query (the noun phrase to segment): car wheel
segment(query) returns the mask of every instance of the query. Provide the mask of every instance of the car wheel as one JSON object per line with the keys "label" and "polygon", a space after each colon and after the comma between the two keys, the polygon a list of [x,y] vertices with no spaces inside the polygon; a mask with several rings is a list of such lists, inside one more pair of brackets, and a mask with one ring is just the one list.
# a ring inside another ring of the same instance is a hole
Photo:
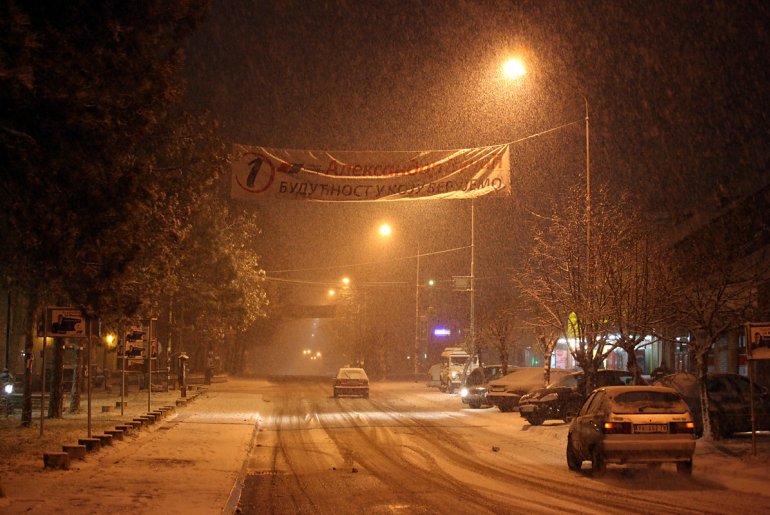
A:
{"label": "car wheel", "polygon": [[506,412],[505,413],[513,411],[512,410],[512,408],[508,405],[504,403],[498,405],[498,409],[502,412]]}
{"label": "car wheel", "polygon": [[602,452],[598,445],[593,448],[591,457],[592,465],[591,471],[593,477],[601,477],[606,471],[606,462]]}
{"label": "car wheel", "polygon": [[535,426],[542,425],[545,419],[541,416],[535,415],[530,415],[526,417],[527,422],[531,425]]}
{"label": "car wheel", "polygon": [[682,462],[677,462],[677,472],[680,474],[689,476],[692,475],[692,470],[693,466],[692,459]]}
{"label": "car wheel", "polygon": [[574,471],[579,471],[582,466],[582,461],[577,454],[574,449],[572,445],[571,437],[568,437],[567,447],[566,451],[566,455],[567,463],[569,470]]}
{"label": "car wheel", "polygon": [[475,409],[480,409],[481,407],[481,401],[479,400],[470,400],[469,403],[468,402],[470,408]]}

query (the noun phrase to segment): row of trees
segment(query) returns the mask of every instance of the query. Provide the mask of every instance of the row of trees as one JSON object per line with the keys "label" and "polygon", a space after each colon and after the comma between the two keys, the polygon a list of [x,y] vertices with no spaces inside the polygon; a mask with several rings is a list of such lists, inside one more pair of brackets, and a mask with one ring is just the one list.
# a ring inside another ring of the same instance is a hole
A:
{"label": "row of trees", "polygon": [[[16,324],[26,328],[24,354],[31,363],[36,322],[43,305],[75,305],[108,328],[139,318],[157,317],[171,321],[171,333],[186,340],[188,350],[211,348],[212,342],[239,341],[224,335],[243,330],[266,311],[267,299],[258,252],[258,226],[255,214],[233,209],[227,201],[226,180],[227,147],[219,136],[217,124],[204,113],[191,112],[183,106],[183,44],[205,15],[206,1],[122,3],[72,2],[56,6],[6,3],[0,9],[0,60],[3,64],[0,79],[0,259],[3,287],[13,292]],[[31,368],[25,366],[23,424],[31,421]],[[54,377],[52,415],[60,413],[61,379]],[[63,343],[55,342],[55,362],[60,368]]]}
{"label": "row of trees", "polygon": [[[523,254],[528,257],[512,273],[512,288],[518,293],[514,302],[492,314],[482,325],[480,342],[497,350],[503,363],[507,363],[509,347],[526,334],[533,335],[545,358],[545,380],[548,381],[551,356],[559,338],[569,338],[574,342],[569,348],[577,364],[587,373],[587,389],[592,389],[593,374],[616,348],[624,349],[628,357],[627,369],[641,382],[641,375],[636,358],[636,350],[646,344],[649,336],[662,340],[689,334],[689,350],[701,383],[703,414],[708,413],[705,387],[709,353],[720,336],[766,314],[758,302],[758,290],[767,279],[767,261],[755,235],[737,235],[736,226],[741,220],[725,215],[711,217],[699,227],[691,227],[680,235],[646,217],[629,196],[609,195],[605,189],[594,194],[590,213],[586,213],[584,197],[579,190],[573,190],[551,206],[548,214],[532,217],[529,229],[534,236],[531,246]],[[590,225],[590,241],[585,229]],[[752,216],[747,210],[741,217]]]}

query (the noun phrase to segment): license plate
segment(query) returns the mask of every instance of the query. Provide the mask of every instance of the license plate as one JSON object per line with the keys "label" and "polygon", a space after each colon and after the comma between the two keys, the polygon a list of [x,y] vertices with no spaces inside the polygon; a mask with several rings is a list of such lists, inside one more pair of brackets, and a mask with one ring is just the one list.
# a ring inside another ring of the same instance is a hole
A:
{"label": "license plate", "polygon": [[638,424],[634,426],[634,433],[668,433],[668,424]]}

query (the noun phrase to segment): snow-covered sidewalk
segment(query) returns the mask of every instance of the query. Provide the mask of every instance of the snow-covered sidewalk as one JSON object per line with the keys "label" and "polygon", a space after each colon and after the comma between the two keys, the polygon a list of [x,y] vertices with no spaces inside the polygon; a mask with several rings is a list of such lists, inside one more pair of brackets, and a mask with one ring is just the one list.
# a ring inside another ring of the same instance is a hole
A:
{"label": "snow-covered sidewalk", "polygon": [[[0,510],[4,513],[107,513],[126,510],[136,513],[221,513],[226,507],[256,433],[261,395],[257,392],[256,381],[235,381],[213,385],[187,406],[178,408],[169,416],[139,432],[87,456],[85,460],[72,460],[70,470],[43,469],[42,452],[61,450],[61,444],[73,443],[87,435],[83,413],[62,421],[44,420],[45,436],[34,446],[34,439],[39,433],[39,421],[34,428],[3,427],[3,441],[7,459],[0,467],[5,498],[0,498]],[[123,418],[114,413],[103,416],[92,414],[93,434],[147,411],[147,393],[133,394]],[[154,396],[152,407],[175,403],[178,392],[165,392]],[[11,454],[5,436],[18,440],[22,454]]]}

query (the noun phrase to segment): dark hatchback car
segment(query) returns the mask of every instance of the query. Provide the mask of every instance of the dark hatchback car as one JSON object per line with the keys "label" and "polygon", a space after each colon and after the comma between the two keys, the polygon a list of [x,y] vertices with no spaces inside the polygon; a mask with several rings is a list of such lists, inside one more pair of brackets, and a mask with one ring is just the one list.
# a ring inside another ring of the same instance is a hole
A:
{"label": "dark hatchback car", "polygon": [[[709,404],[709,417],[714,438],[728,438],[734,433],[751,432],[751,396],[749,378],[738,374],[724,373],[713,373],[707,375],[707,393]],[[689,373],[674,373],[655,380],[655,384],[674,388],[684,399],[692,413],[696,427],[696,435],[703,436],[703,421],[697,377]],[[754,383],[754,405],[757,430],[770,430],[770,394],[767,387]]]}
{"label": "dark hatchback car", "polygon": [[[521,398],[519,405],[520,414],[530,425],[540,425],[546,420],[557,419],[569,423],[579,411],[585,400],[583,384],[584,372],[575,372],[544,388],[532,391]],[[595,388],[610,386],[624,386],[633,384],[633,377],[628,371],[620,370],[598,370],[595,376]]]}
{"label": "dark hatchback car", "polygon": [[[476,368],[468,375],[460,391],[461,399],[464,404],[468,404],[470,408],[477,409],[484,407],[489,407],[493,405],[487,398],[488,382],[503,376],[503,366],[499,365],[483,365]],[[511,372],[514,367],[508,367]]]}

